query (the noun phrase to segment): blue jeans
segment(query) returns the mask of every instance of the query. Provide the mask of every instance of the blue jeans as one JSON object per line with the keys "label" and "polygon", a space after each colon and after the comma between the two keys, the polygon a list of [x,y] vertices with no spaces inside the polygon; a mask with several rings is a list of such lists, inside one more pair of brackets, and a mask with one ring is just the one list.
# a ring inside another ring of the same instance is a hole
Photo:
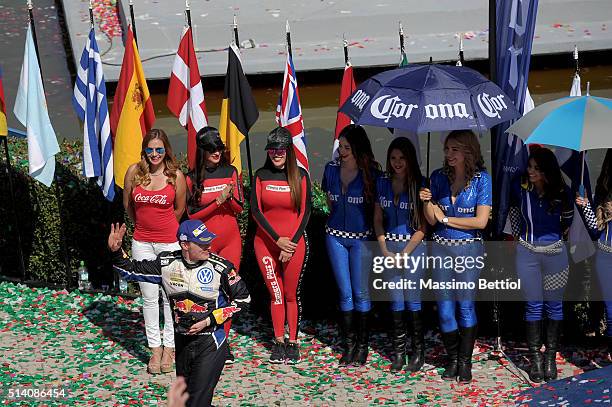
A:
{"label": "blue jeans", "polygon": [[[391,310],[394,312],[400,312],[406,309],[410,311],[421,311],[421,299],[420,280],[424,277],[425,267],[422,266],[415,269],[396,269],[386,271],[387,275],[386,281],[399,282],[404,279],[414,282],[416,289],[412,290],[391,290]],[[386,244],[388,250],[393,253],[401,253],[409,242],[403,242],[387,241]],[[427,252],[425,243],[419,243],[410,256],[413,257],[423,257],[423,262]]]}
{"label": "blue jeans", "polygon": [[595,263],[595,269],[600,285],[606,311],[606,321],[607,325],[606,332],[607,336],[612,337],[612,254],[599,249],[598,249],[596,254]]}
{"label": "blue jeans", "polygon": [[339,289],[340,305],[341,312],[351,311],[355,309],[360,312],[368,312],[371,308],[371,304],[368,287],[369,287],[369,264],[370,252],[367,248],[367,241],[358,239],[344,238],[326,234],[326,245],[331,266]]}
{"label": "blue jeans", "polygon": [[[476,282],[480,276],[481,268],[475,263],[458,267],[459,263],[452,269],[446,268],[443,261],[442,265],[436,260],[433,269],[433,281],[443,283],[449,283],[454,281],[460,283],[475,283],[475,289],[446,289],[437,291],[437,301],[441,330],[445,333],[454,331],[460,328],[469,328],[477,325],[477,318],[475,308]],[[434,258],[449,259],[466,258],[470,257],[475,258],[484,256],[484,246],[481,241],[458,246],[445,246],[433,241],[431,253]]]}
{"label": "blue jeans", "polygon": [[517,244],[516,265],[517,274],[521,282],[521,286],[526,302],[525,321],[537,321],[542,320],[545,312],[548,319],[553,320],[563,320],[563,309],[562,305],[563,295],[567,282],[568,257],[565,246],[561,246],[561,253],[557,254],[536,253],[519,244]]}

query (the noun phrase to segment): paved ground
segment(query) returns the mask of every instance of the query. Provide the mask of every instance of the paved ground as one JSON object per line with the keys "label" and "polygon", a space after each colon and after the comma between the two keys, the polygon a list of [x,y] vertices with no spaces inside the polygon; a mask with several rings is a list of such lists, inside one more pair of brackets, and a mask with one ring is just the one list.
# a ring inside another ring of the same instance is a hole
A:
{"label": "paved ground", "polygon": [[[139,300],[126,302],[122,298],[29,288],[2,282],[0,286],[0,389],[26,386],[35,388],[65,386],[71,394],[66,398],[43,405],[158,405],[164,403],[166,390],[174,375],[149,376],[145,371],[147,356]],[[397,375],[388,373],[384,334],[376,334],[373,340],[373,351],[368,366],[363,368],[337,368],[337,332],[334,324],[306,323],[302,347],[303,362],[296,366],[274,366],[267,363],[271,333],[268,322],[248,315],[236,324],[231,336],[237,363],[225,369],[213,402],[220,406],[255,405],[259,406],[324,405],[409,405],[511,405],[517,394],[526,387],[507,365],[481,355],[476,357],[473,384],[463,386],[443,382],[436,367],[442,363],[443,350],[437,338],[427,337],[427,364],[425,373],[409,375],[404,373]],[[584,364],[602,355],[577,353],[570,362],[558,357],[562,377],[582,372],[574,363]],[[476,345],[479,352],[490,350],[491,339],[485,338]],[[5,405],[35,405],[32,401],[11,404],[4,393],[0,398]],[[515,351],[509,355],[520,364],[524,364],[522,356]]]}
{"label": "paved ground", "polygon": [[[435,61],[457,59],[458,33],[464,33],[466,60],[487,58],[488,2],[481,0],[442,0],[431,2],[412,0],[325,0],[315,1],[293,0],[235,0],[231,2],[191,1],[195,48],[199,52],[199,65],[202,76],[225,75],[227,56],[224,50],[233,38],[230,26],[235,14],[238,19],[241,43],[248,48],[242,51],[246,73],[282,72],[284,68],[285,23],[288,19],[291,25],[294,61],[297,72],[344,67],[342,44],[343,34],[349,42],[352,61],[355,66],[387,66],[399,63],[398,21],[402,21],[406,37],[405,44],[409,60],[413,62],[427,61],[431,55]],[[581,50],[608,49],[612,40],[612,10],[608,0],[540,0],[533,54],[571,52],[576,43]],[[168,78],[184,23],[184,1],[134,0],[134,10],[140,50],[147,79]],[[123,53],[117,17],[113,15],[113,0],[94,0],[99,44],[107,81],[117,80]],[[88,2],[80,0],[63,0],[74,56],[80,57],[89,28]],[[123,0],[125,15],[129,16],[128,1]]]}

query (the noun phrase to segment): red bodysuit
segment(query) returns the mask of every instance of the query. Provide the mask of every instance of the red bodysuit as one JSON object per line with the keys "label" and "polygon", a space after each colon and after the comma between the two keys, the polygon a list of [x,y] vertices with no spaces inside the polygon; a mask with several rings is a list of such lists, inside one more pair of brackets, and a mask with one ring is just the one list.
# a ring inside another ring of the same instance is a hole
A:
{"label": "red bodysuit", "polygon": [[[242,183],[235,167],[228,165],[223,165],[212,169],[207,168],[202,190],[199,206],[195,207],[189,204],[188,211],[189,219],[199,219],[206,225],[208,229],[216,235],[211,244],[211,251],[219,255],[233,264],[235,271],[239,271],[242,252],[242,244],[240,232],[236,216],[243,211],[243,202]],[[230,183],[234,185],[232,196],[227,198],[221,205],[217,205],[216,200],[226,186]],[[191,174],[187,179],[187,188],[193,193],[193,182]],[[232,324],[229,319],[223,326],[227,337]]]}
{"label": "red bodysuit", "polygon": [[[188,211],[189,219],[200,219],[217,237],[212,241],[211,251],[230,261],[234,266],[236,271],[239,270],[242,248],[241,236],[236,216],[243,211],[243,197],[241,181],[236,169],[230,165],[224,165],[211,170],[206,169],[206,173],[199,205],[195,207],[189,204]],[[216,200],[226,186],[230,183],[234,184],[233,194],[221,205],[217,205]],[[193,180],[191,174],[187,179],[187,188],[193,192]]]}
{"label": "red bodysuit", "polygon": [[[256,258],[271,297],[271,311],[275,337],[284,337],[285,319],[289,322],[290,340],[296,340],[299,324],[300,304],[298,296],[299,284],[308,253],[305,232],[311,210],[311,187],[308,173],[300,168],[301,201],[299,210],[294,207],[285,170],[264,168],[257,170],[255,177],[255,186],[251,192],[251,206],[253,216],[258,226],[254,240],[254,246]],[[280,237],[287,237],[298,246],[290,260],[284,264],[279,260],[280,250],[276,242]]]}

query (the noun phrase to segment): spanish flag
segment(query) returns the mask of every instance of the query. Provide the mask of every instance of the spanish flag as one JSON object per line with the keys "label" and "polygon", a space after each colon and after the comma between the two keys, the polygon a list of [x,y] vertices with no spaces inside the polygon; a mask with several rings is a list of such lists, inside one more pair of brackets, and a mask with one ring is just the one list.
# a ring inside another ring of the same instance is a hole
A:
{"label": "spanish flag", "polygon": [[114,97],[114,101],[110,117],[111,130],[113,137],[114,173],[116,186],[124,187],[124,178],[128,168],[132,164],[140,161],[142,138],[155,122],[155,115],[150,95],[132,30],[129,25],[124,56],[119,79]]}
{"label": "spanish flag", "polygon": [[0,66],[0,136],[8,136],[8,131],[6,113],[6,107],[4,93],[2,77],[3,78],[2,72],[2,68]]}
{"label": "spanish flag", "polygon": [[248,132],[253,125],[257,121],[259,114],[255,101],[251,92],[251,88],[242,69],[239,51],[234,43],[228,49],[228,63],[224,89],[224,97],[222,103],[219,128],[221,139],[229,150],[230,158],[230,162],[241,174],[242,168],[240,150],[240,143],[248,136]]}

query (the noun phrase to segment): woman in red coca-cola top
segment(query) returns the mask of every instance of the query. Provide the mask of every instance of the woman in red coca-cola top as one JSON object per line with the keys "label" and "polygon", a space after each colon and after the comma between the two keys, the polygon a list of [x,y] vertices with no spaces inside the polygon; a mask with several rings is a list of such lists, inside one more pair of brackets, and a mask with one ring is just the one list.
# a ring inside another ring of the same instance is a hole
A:
{"label": "woman in red coca-cola top", "polygon": [[[160,252],[180,250],[176,237],[180,219],[185,209],[186,184],[184,176],[178,167],[165,131],[158,129],[152,129],[143,137],[141,156],[141,161],[130,166],[125,176],[123,196],[124,208],[135,225],[132,243],[132,256],[134,260],[153,260]],[[159,324],[159,285],[140,281],[140,288],[143,298],[143,312],[148,345],[152,351],[152,356],[147,367],[150,374],[169,373],[173,371],[174,353],[174,333],[171,310],[166,294],[162,291],[164,315],[163,350]]]}

